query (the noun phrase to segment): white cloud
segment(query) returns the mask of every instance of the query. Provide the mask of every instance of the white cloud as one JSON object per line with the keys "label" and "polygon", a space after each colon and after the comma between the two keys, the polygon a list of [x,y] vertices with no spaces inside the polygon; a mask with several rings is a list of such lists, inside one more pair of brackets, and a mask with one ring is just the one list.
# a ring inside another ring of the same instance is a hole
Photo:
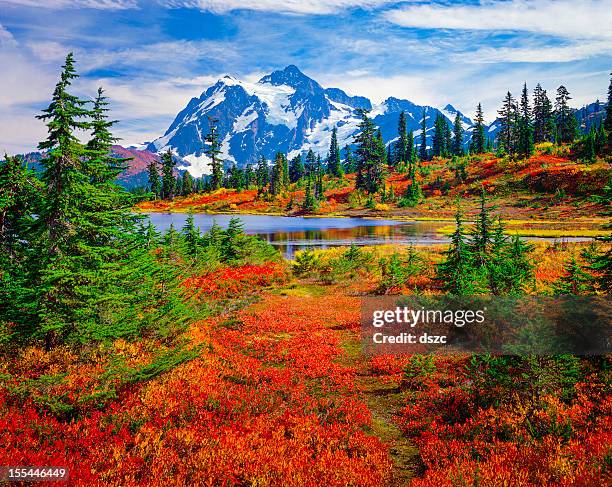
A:
{"label": "white cloud", "polygon": [[138,8],[138,0],[2,0],[0,3],[19,6],[28,7],[56,9],[65,8],[89,8],[103,10],[117,10],[134,9]]}
{"label": "white cloud", "polygon": [[551,46],[516,48],[509,47],[497,48],[491,48],[487,47],[471,52],[467,55],[463,53],[456,55],[455,60],[470,63],[491,63],[506,62],[539,63],[545,62],[552,63],[559,63],[575,61],[589,58],[598,55],[612,53],[612,44],[610,41],[603,40],[599,41],[586,41],[563,46]]}
{"label": "white cloud", "polygon": [[12,34],[1,24],[0,25],[0,47],[13,47],[17,45],[18,44],[16,40]]}
{"label": "white cloud", "polygon": [[336,13],[344,9],[357,7],[366,8],[372,8],[396,2],[396,0],[157,0],[163,5],[170,8],[195,8],[216,13],[224,13],[241,9],[296,14],[329,14]]}
{"label": "white cloud", "polygon": [[612,6],[609,0],[482,0],[479,5],[435,4],[422,4],[406,6],[386,12],[383,17],[389,21],[404,27],[440,29],[476,30],[500,31],[498,30],[525,31],[571,38],[595,38],[608,39],[612,38]]}

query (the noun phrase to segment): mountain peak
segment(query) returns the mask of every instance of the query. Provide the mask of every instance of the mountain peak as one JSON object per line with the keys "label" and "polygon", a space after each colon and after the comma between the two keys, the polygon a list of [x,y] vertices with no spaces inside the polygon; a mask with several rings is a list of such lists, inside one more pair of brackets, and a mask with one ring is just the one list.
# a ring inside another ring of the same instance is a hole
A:
{"label": "mountain peak", "polygon": [[259,80],[259,83],[266,84],[270,84],[274,86],[287,85],[297,89],[301,87],[314,85],[319,86],[317,82],[307,76],[295,65],[291,64],[286,67],[282,70],[275,71],[270,74],[263,77]]}

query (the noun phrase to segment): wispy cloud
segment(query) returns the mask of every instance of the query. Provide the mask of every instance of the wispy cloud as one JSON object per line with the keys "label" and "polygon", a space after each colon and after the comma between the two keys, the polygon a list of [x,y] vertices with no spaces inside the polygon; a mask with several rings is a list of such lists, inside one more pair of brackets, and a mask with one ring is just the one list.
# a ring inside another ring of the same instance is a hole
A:
{"label": "wispy cloud", "polygon": [[574,43],[563,46],[540,46],[515,48],[511,47],[502,47],[498,48],[484,47],[473,52],[468,56],[461,54],[455,56],[455,60],[471,63],[500,63],[504,62],[531,63],[563,63],[587,59],[591,57],[603,54],[612,54],[612,44],[610,41],[603,40],[599,41],[587,41]]}
{"label": "wispy cloud", "polygon": [[12,46],[16,46],[17,42],[13,35],[1,24],[0,25],[0,47]]}
{"label": "wispy cloud", "polygon": [[431,3],[405,6],[385,12],[383,15],[388,21],[404,27],[436,29],[479,30],[499,31],[500,30],[533,32],[574,39],[583,38],[593,38],[608,39],[612,38],[612,7],[609,0],[481,0],[480,4],[453,4]]}
{"label": "wispy cloud", "polygon": [[122,10],[138,8],[138,0],[1,0],[0,4],[15,5],[25,7],[46,8],[50,9],[71,8],[89,8],[103,10]]}
{"label": "wispy cloud", "polygon": [[158,0],[161,5],[171,8],[193,8],[216,13],[225,13],[240,9],[295,14],[332,14],[348,8],[373,8],[398,2],[395,0]]}

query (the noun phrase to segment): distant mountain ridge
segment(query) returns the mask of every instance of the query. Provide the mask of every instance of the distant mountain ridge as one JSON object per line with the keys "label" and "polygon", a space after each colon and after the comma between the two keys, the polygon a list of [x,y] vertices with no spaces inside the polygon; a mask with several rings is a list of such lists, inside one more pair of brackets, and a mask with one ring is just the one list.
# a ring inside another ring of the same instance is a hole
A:
{"label": "distant mountain ridge", "polygon": [[[196,98],[192,98],[185,108],[178,114],[164,135],[148,145],[149,151],[158,152],[170,149],[189,163],[188,169],[196,176],[207,172],[208,166],[204,140],[209,128],[209,117],[217,119],[223,160],[241,165],[256,162],[262,155],[271,160],[278,150],[292,157],[310,149],[324,156],[327,152],[332,128],[337,127],[340,146],[351,144],[358,130],[359,119],[357,108],[369,109],[374,122],[380,129],[386,144],[396,139],[399,112],[406,111],[408,129],[414,131],[416,143],[420,143],[421,120],[425,110],[427,131],[432,131],[436,115],[443,114],[451,124],[457,111],[450,104],[441,110],[434,107],[418,105],[410,101],[391,97],[377,105],[364,96],[351,96],[338,88],[323,88],[319,83],[305,75],[294,64],[263,77],[256,83],[248,83],[227,75]],[[473,122],[467,116],[460,114],[469,138]]]}

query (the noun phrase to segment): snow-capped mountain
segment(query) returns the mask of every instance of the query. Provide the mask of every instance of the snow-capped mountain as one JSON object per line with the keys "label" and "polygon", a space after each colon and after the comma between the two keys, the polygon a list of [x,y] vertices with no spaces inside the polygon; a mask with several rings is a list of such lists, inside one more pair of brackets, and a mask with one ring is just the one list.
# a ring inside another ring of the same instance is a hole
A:
{"label": "snow-capped mountain", "polygon": [[[387,144],[396,139],[399,113],[405,111],[409,130],[414,130],[416,142],[420,143],[422,115],[425,110],[428,135],[433,132],[433,125],[437,114],[441,113],[452,123],[458,110],[450,105],[441,110],[433,107],[416,105],[410,101],[390,97],[377,106],[362,96],[350,96],[339,88],[325,88],[301,72],[296,66],[290,66],[265,76],[255,83],[250,83],[226,76],[207,89],[197,98],[193,98],[177,116],[164,135],[150,144],[147,149],[156,152],[170,149],[190,164],[189,170],[195,177],[208,172],[208,159],[204,152],[206,147],[205,137],[209,130],[209,118],[217,119],[223,159],[228,163],[243,165],[256,162],[262,155],[271,160],[278,151],[286,153],[291,157],[310,149],[324,156],[328,150],[332,128],[337,127],[340,147],[351,143],[359,125],[358,107],[370,110],[375,124],[379,127]],[[469,133],[472,121],[460,113],[465,128]]]}

